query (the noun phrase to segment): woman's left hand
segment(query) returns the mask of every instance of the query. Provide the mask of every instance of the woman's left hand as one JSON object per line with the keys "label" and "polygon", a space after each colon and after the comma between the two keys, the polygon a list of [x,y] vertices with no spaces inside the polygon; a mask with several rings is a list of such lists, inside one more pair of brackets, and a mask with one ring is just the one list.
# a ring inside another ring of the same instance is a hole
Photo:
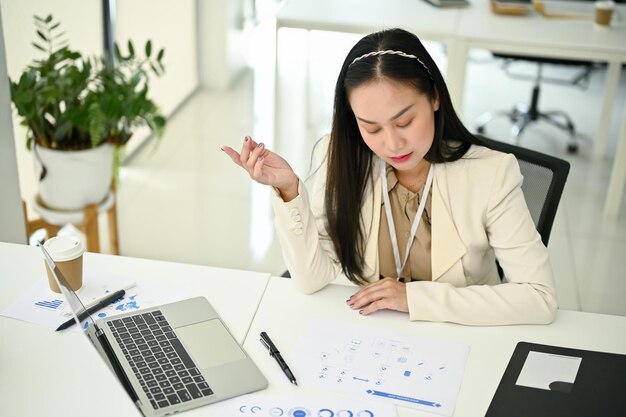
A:
{"label": "woman's left hand", "polygon": [[408,312],[408,308],[406,290],[406,284],[394,278],[387,277],[376,282],[369,284],[347,300],[347,304],[354,310],[359,310],[360,314],[367,315],[379,310],[388,309],[404,312]]}

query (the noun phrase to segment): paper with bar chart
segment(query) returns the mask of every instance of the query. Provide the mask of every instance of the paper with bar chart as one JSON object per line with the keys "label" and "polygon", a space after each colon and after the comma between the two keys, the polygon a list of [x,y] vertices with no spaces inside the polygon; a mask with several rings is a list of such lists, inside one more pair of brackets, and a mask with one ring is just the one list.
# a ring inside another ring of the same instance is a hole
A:
{"label": "paper with bar chart", "polygon": [[[50,289],[45,274],[30,287],[30,289],[0,312],[0,315],[42,325],[54,329],[72,317],[70,309],[62,294],[53,293]],[[110,316],[188,298],[192,295],[188,289],[180,288],[173,285],[160,285],[152,282],[147,286],[137,280],[137,285],[126,292],[125,296],[119,299],[91,316],[95,319]],[[128,286],[133,280],[129,277],[85,269],[83,287],[76,293],[86,306],[109,293]],[[72,326],[65,331],[70,332],[79,332],[82,330],[77,326]]]}
{"label": "paper with bar chart", "polygon": [[315,319],[310,322],[308,328],[297,343],[293,355],[295,359],[289,363],[300,384],[337,392],[361,394],[369,399],[390,402],[402,406],[448,416],[453,414],[469,351],[469,346],[458,343],[390,332],[382,328],[361,326],[329,320]]}

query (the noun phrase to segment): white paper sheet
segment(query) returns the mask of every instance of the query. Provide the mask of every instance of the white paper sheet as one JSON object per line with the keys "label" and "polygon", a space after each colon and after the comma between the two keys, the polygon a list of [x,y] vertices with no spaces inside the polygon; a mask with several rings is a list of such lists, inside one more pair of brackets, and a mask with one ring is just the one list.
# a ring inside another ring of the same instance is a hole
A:
{"label": "white paper sheet", "polygon": [[380,328],[360,326],[328,320],[312,320],[295,348],[294,359],[288,361],[300,384],[336,392],[358,394],[370,399],[449,416],[453,414],[470,346],[445,341],[423,338],[411,335],[392,333]]}
{"label": "white paper sheet", "polygon": [[359,398],[338,399],[319,396],[287,395],[282,396],[269,394],[261,392],[246,395],[214,404],[210,406],[212,415],[223,417],[245,416],[266,417],[393,417],[397,415],[395,409],[392,405],[365,401]]}
{"label": "white paper sheet", "polygon": [[[55,330],[60,324],[71,318],[71,313],[63,295],[50,291],[45,273],[26,293],[2,311],[0,315],[46,326]],[[173,286],[165,286],[152,283],[145,285],[138,283],[135,287],[127,290],[125,296],[103,309],[93,314],[94,319],[106,317],[126,312],[150,307],[191,297],[189,292]],[[104,275],[98,272],[85,269],[83,285],[77,293],[83,304],[88,304],[110,292],[116,291],[135,281],[129,277],[108,274]],[[80,327],[72,326],[64,331],[80,332]]]}
{"label": "white paper sheet", "polygon": [[574,382],[582,360],[580,357],[567,356],[542,352],[530,351],[528,355],[516,382],[516,385],[525,386],[535,388],[565,392],[570,392]]}

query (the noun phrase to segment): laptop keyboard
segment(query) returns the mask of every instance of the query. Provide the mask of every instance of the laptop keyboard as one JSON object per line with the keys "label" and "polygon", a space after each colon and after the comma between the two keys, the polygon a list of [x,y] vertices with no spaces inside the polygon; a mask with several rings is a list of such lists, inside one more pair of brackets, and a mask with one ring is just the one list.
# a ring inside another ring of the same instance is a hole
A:
{"label": "laptop keyboard", "polygon": [[202,397],[213,395],[213,392],[190,357],[165,318],[159,310],[107,322],[109,327],[151,403],[154,409],[162,408],[178,404]]}

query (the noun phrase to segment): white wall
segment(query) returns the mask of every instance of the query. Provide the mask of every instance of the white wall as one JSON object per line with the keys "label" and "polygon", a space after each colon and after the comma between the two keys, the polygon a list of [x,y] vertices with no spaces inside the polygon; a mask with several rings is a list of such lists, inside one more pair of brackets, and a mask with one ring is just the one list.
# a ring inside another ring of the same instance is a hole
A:
{"label": "white wall", "polygon": [[[171,114],[200,86],[200,73],[203,86],[216,89],[228,88],[232,82],[245,67],[245,33],[243,16],[252,5],[249,0],[135,0],[115,1],[114,22],[115,41],[124,45],[131,38],[137,49],[143,47],[147,39],[151,39],[155,50],[165,48],[164,64],[166,68],[164,76],[152,80],[150,93],[167,117]],[[103,48],[102,0],[0,0],[6,52],[6,63],[9,77],[16,80],[27,65],[41,54],[30,44],[36,39],[33,15],[45,16],[51,13],[62,24],[71,48],[79,51],[88,56],[102,55]],[[25,148],[26,131],[20,124],[20,120],[13,113],[14,139],[14,149],[2,155],[16,155],[20,191],[17,200],[30,201],[37,193],[37,181],[34,171],[32,153]],[[145,128],[136,132],[127,147],[127,154],[135,151],[150,134]]]}
{"label": "white wall", "polygon": [[[179,0],[175,2],[164,0],[125,0],[116,2],[115,27],[116,41],[124,44],[131,38],[135,45],[143,47],[147,39],[151,39],[156,50],[162,47],[166,49],[164,60],[166,75],[151,82],[151,95],[166,116],[170,115],[198,86],[196,10],[196,0]],[[6,58],[9,76],[16,80],[29,62],[41,55],[30,43],[35,40],[34,14],[45,16],[52,13],[65,30],[70,47],[87,55],[102,55],[103,48],[102,0],[0,0],[6,50]],[[19,120],[14,114],[15,139],[21,195],[27,202],[37,193],[37,184],[33,168],[32,153],[25,148],[25,129],[19,125]],[[147,128],[136,132],[127,147],[131,153],[149,134]]]}
{"label": "white wall", "polygon": [[198,45],[199,77],[202,86],[213,89],[222,90],[228,88],[234,80],[245,68],[246,40],[247,32],[244,27],[244,9],[247,5],[241,0],[198,0]]}
{"label": "white wall", "polygon": [[[153,49],[158,50],[165,47],[164,59],[165,73],[161,78],[154,78],[151,83],[151,95],[166,116],[170,114],[191,94],[198,88],[197,37],[196,15],[197,11],[196,0],[133,0],[116,1],[115,25],[114,30],[118,44],[125,45],[130,38],[136,47],[143,46],[148,39],[152,39]],[[126,148],[129,153],[138,147],[148,134],[148,130],[144,128],[136,132]]]}
{"label": "white wall", "polygon": [[[51,13],[59,21],[64,29],[71,48],[77,50],[87,55],[100,55],[103,50],[103,42],[101,0],[0,0],[8,73],[12,80],[17,80],[24,69],[32,60],[41,57],[41,53],[30,44],[36,39],[33,15],[38,15],[44,17]],[[15,145],[20,183],[21,195],[24,200],[29,201],[37,193],[37,182],[34,172],[32,153],[25,148],[26,129],[20,125],[20,121],[14,113],[13,124],[15,131]]]}
{"label": "white wall", "polygon": [[[0,18],[0,242],[25,243],[26,237],[24,219],[20,197],[19,183],[15,153],[15,145],[13,134],[9,88],[6,65],[4,41],[2,33],[2,22]],[[2,9],[0,4],[0,16]]]}

